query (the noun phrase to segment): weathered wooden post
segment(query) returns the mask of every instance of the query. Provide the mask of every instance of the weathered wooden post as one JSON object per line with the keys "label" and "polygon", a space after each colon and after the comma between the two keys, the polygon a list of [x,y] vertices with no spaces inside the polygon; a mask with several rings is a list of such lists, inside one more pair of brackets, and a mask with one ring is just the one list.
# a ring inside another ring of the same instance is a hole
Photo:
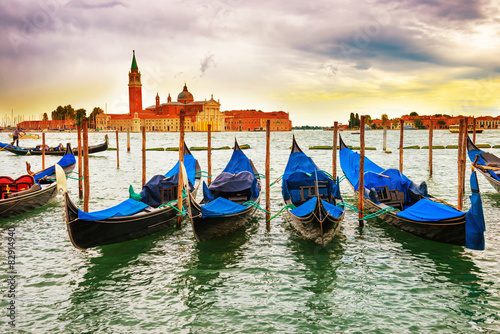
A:
{"label": "weathered wooden post", "polygon": [[[185,114],[185,110],[181,108],[180,115],[180,127],[179,150],[179,172],[178,177],[179,175],[178,187],[177,206],[179,211],[182,212],[183,210],[183,176],[182,172],[181,163],[183,163],[184,151],[184,130]],[[182,216],[181,214],[177,214],[177,229],[180,229],[181,226]]]}
{"label": "weathered wooden post", "polygon": [[473,117],[473,141],[474,145],[476,141],[476,131],[477,121],[475,117]]}
{"label": "weathered wooden post", "polygon": [[432,175],[433,171],[432,169],[433,165],[432,161],[433,157],[432,158],[433,150],[433,146],[432,148],[433,142],[433,132],[434,124],[432,120],[431,120],[429,128],[429,175],[433,176]]}
{"label": "weathered wooden post", "polygon": [[402,174],[403,172],[403,147],[404,129],[404,120],[402,119],[400,119],[400,138],[399,157],[399,170]]}
{"label": "weathered wooden post", "polygon": [[77,128],[78,138],[78,145],[77,149],[78,159],[78,175],[79,181],[78,179],[79,189],[79,199],[83,198],[83,160],[82,151],[83,153],[82,146],[82,129],[80,124]]}
{"label": "weathered wooden post", "polygon": [[117,158],[117,168],[119,168],[119,137],[118,130],[116,130],[116,142]]}
{"label": "weathered wooden post", "polygon": [[83,151],[84,177],[84,211],[89,213],[89,199],[90,195],[89,172],[89,166],[88,143],[88,128],[87,119],[84,119],[82,123],[83,129],[83,146],[82,151]]}
{"label": "weathered wooden post", "polygon": [[270,221],[271,216],[269,212],[270,212],[270,131],[271,127],[270,120],[266,120],[266,157],[265,168],[266,202],[266,225],[269,230],[270,227]]}
{"label": "weathered wooden post", "polygon": [[42,132],[42,170],[45,170],[45,144],[46,146],[45,137],[45,132]]}
{"label": "weathered wooden post", "polygon": [[207,135],[208,139],[207,137],[208,144],[207,142],[207,153],[208,175],[207,179],[208,183],[209,186],[211,182],[211,126],[212,128],[211,124],[208,124]]}
{"label": "weathered wooden post", "polygon": [[387,149],[387,128],[388,127],[384,126],[383,131],[383,151],[385,152]]}
{"label": "weathered wooden post", "polygon": [[333,135],[333,144],[332,163],[332,175],[335,180],[337,175],[338,174],[336,174],[337,160],[337,148],[338,128],[338,122],[336,121],[334,122]]}
{"label": "weathered wooden post", "polygon": [[458,147],[458,155],[457,159],[458,165],[458,191],[457,208],[458,210],[462,210],[463,206],[463,184],[462,179],[463,177],[462,172],[463,174],[462,163],[462,147],[463,139],[462,141],[463,136],[464,126],[464,119],[460,119],[459,122],[459,126]]}
{"label": "weathered wooden post", "polygon": [[363,201],[364,197],[364,171],[365,149],[365,115],[362,115],[360,119],[360,154],[359,171],[358,194],[358,199],[359,221],[359,225],[361,228],[364,226],[363,215],[364,205]]}
{"label": "weathered wooden post", "polygon": [[130,129],[127,129],[127,152],[130,152]]}
{"label": "weathered wooden post", "polygon": [[143,188],[146,183],[146,127],[144,126],[142,126],[142,186]]}

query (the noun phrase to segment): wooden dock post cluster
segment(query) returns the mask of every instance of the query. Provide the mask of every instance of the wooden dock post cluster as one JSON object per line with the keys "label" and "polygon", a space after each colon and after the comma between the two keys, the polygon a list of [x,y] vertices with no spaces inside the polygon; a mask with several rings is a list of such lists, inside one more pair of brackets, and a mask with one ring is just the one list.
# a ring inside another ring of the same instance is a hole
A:
{"label": "wooden dock post cluster", "polygon": [[365,149],[365,115],[360,116],[360,159],[359,172],[358,195],[358,199],[359,221],[359,226],[362,227],[364,226],[363,215],[364,206],[363,202],[364,194],[364,171]]}

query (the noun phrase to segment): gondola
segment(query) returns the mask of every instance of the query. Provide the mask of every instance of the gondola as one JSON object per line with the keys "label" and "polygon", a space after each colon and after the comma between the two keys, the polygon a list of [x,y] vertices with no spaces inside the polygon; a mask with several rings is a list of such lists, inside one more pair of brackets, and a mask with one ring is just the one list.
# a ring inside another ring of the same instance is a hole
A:
{"label": "gondola", "polygon": [[[477,182],[477,176],[474,171],[471,175],[471,185],[472,193],[471,200],[472,206],[468,212],[459,211],[447,203],[428,194],[425,182],[419,185],[416,184],[396,169],[384,169],[365,157],[364,166],[364,182],[363,201],[365,210],[371,213],[379,212],[379,218],[391,225],[404,231],[425,239],[456,245],[465,246],[472,249],[484,249],[484,218],[482,214],[482,205]],[[360,155],[347,147],[340,136],[340,151],[339,155],[341,167],[347,179],[355,191],[359,194],[358,188],[359,182],[359,165]]]}
{"label": "gondola", "polygon": [[[21,147],[14,146],[13,143],[9,144],[4,143],[0,143],[0,149],[2,149],[14,153],[18,155],[41,155],[43,154],[42,150],[38,147],[25,148]],[[88,150],[89,154],[108,150],[108,135],[105,135],[105,142],[97,145],[89,146]],[[56,148],[50,148],[44,152],[47,155],[65,155],[65,149],[60,150]],[[78,155],[78,149],[75,149],[73,152],[74,155]]]}
{"label": "gondola", "polygon": [[[113,207],[95,212],[84,212],[78,209],[71,200],[64,184],[60,186],[64,199],[65,218],[70,240],[76,248],[83,249],[117,243],[135,239],[158,232],[165,229],[177,220],[178,211],[175,204],[169,203],[177,200],[178,179],[179,171],[179,161],[166,175],[156,175],[143,187],[140,196],[130,189],[130,198]],[[185,145],[184,164],[189,181],[189,186],[191,194],[195,195],[201,180],[199,164]],[[183,201],[183,208],[188,204],[186,196]]]}
{"label": "gondola", "polygon": [[221,174],[216,177],[208,187],[203,181],[203,200],[198,204],[193,196],[189,196],[190,200],[189,210],[192,227],[195,238],[199,242],[225,235],[237,230],[247,224],[252,218],[257,208],[255,204],[259,205],[261,189],[260,178],[252,162],[243,152],[235,139],[235,146],[230,160]]}
{"label": "gondola", "polygon": [[[477,169],[490,183],[494,187],[497,192],[500,192],[500,158],[490,153],[485,152],[476,147],[469,137],[467,137],[467,147],[468,155],[471,161]],[[476,156],[478,160],[476,162]]]}
{"label": "gondola", "polygon": [[[0,176],[0,218],[5,218],[15,216],[27,212],[44,205],[57,195],[57,184],[53,178],[55,171],[55,165],[40,172],[21,176],[15,180],[7,176]],[[73,170],[76,162],[70,145],[68,143],[65,154],[57,163],[65,172]]]}
{"label": "gondola", "polygon": [[343,207],[337,205],[342,201],[339,183],[317,167],[313,160],[302,151],[293,136],[292,149],[282,179],[282,193],[283,199],[287,207],[296,207],[292,209],[287,209],[285,218],[304,238],[315,241],[315,243],[324,247],[332,240],[339,230],[344,216],[344,211]]}

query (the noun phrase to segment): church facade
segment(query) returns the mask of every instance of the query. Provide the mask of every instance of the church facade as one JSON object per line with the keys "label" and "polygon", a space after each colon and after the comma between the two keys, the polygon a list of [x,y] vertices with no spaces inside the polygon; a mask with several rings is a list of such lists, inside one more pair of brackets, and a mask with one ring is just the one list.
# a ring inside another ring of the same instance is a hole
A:
{"label": "church facade", "polygon": [[[272,127],[272,131],[291,131],[291,123],[288,118],[288,113],[282,112],[264,113],[260,112],[258,115],[244,111],[221,112],[219,100],[215,100],[212,95],[209,100],[195,101],[192,93],[188,91],[186,83],[177,97],[177,101],[173,101],[169,93],[166,102],[161,103],[159,94],[156,95],[155,104],[143,109],[142,104],[142,91],[141,74],[138,68],[134,50],[131,68],[129,72],[129,114],[101,114],[96,116],[96,129],[140,132],[142,126],[146,126],[146,131],[160,131],[164,132],[179,131],[181,110],[185,111],[184,131],[207,131],[210,124],[212,131],[252,131],[265,125],[265,119],[273,119],[275,125],[276,121],[284,126],[276,126]],[[241,118],[249,117],[253,118],[260,116],[259,126],[245,126],[241,126]]]}

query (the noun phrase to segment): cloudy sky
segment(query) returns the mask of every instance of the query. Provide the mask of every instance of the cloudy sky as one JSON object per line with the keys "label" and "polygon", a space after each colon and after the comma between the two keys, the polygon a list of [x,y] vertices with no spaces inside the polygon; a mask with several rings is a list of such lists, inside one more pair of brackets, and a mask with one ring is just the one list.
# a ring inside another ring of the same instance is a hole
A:
{"label": "cloudy sky", "polygon": [[232,0],[198,1],[40,0],[0,1],[0,117],[12,114],[38,117],[45,112],[49,113],[58,106],[70,104],[75,108],[84,108],[89,112],[98,105],[110,113],[128,113],[128,74],[134,49],[142,76],[144,108],[154,103],[157,91],[163,103],[170,92],[174,100],[186,82],[195,99],[200,101],[212,95],[222,103],[221,110],[242,109],[281,110],[289,112],[294,125],[329,125],[336,121],[346,124],[351,112],[370,115],[378,119],[384,112],[393,118],[414,111],[423,114],[500,115],[500,4],[494,0],[320,0],[254,1]]}

